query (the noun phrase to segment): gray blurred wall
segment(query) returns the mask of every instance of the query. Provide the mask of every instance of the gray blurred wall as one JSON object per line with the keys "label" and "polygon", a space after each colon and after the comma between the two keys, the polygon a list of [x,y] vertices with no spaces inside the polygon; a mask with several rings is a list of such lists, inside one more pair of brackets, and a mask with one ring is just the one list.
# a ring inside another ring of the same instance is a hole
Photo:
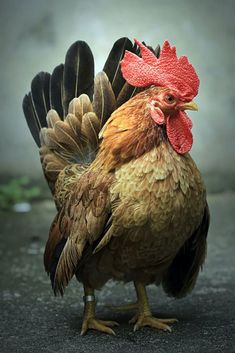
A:
{"label": "gray blurred wall", "polygon": [[29,91],[31,80],[36,73],[42,70],[51,72],[54,66],[62,62],[66,51],[73,41],[80,39],[87,41],[94,53],[97,73],[101,69],[105,59],[114,41],[121,36],[136,37],[151,45],[160,44],[166,39],[177,46],[178,55],[186,54],[197,70],[201,81],[200,91],[196,100],[200,109],[198,113],[190,113],[194,123],[194,143],[192,154],[203,174],[210,189],[217,190],[233,188],[235,183],[235,137],[235,83],[235,1],[231,0],[220,1],[216,0],[195,1],[143,0],[130,1],[124,0],[115,1],[105,0],[90,1],[72,0],[61,1],[51,0],[10,0],[1,2],[0,21],[1,25],[0,40],[1,57],[0,76],[0,157],[1,175],[19,175],[26,174],[36,178],[42,178],[37,149],[28,131],[23,115],[21,106],[23,95]]}

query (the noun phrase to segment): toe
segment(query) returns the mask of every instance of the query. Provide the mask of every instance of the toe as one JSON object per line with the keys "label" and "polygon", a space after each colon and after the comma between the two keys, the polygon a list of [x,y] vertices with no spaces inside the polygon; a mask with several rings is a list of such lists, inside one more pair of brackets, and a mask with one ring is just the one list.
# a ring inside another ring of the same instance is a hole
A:
{"label": "toe", "polygon": [[174,319],[159,319],[149,316],[151,317],[147,317],[146,316],[142,317],[139,317],[134,327],[134,331],[136,331],[142,327],[147,326],[157,329],[170,332],[172,331],[170,326],[167,325],[170,324],[171,324],[179,320]]}
{"label": "toe", "polygon": [[110,327],[119,326],[119,323],[118,323],[114,321],[99,320],[98,319],[99,323],[100,323],[106,326]]}
{"label": "toe", "polygon": [[157,319],[160,321],[164,323],[172,324],[178,322],[179,320],[175,318],[170,318],[166,319]]}
{"label": "toe", "polygon": [[135,324],[138,320],[138,316],[140,315],[136,314],[135,313],[134,317],[133,317],[129,320],[129,324]]}
{"label": "toe", "polygon": [[106,326],[99,321],[100,320],[92,320],[90,327],[92,329],[94,329],[98,331],[113,335],[117,335],[115,333],[110,327]]}

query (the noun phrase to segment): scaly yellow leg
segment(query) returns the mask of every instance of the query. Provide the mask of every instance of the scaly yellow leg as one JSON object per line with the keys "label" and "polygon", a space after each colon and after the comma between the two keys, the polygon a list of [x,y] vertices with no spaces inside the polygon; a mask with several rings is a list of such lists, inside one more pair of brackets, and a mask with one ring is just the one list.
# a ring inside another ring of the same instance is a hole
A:
{"label": "scaly yellow leg", "polygon": [[94,291],[93,289],[89,287],[84,285],[84,304],[85,302],[83,320],[81,332],[81,335],[85,335],[88,330],[91,329],[97,330],[106,333],[110,334],[115,335],[115,332],[109,327],[118,326],[118,322],[112,321],[99,320],[95,318],[95,308],[96,304],[95,300]]}
{"label": "scaly yellow leg", "polygon": [[174,318],[166,319],[160,319],[153,317],[150,308],[146,291],[145,285],[139,282],[134,282],[135,287],[137,295],[138,303],[138,311],[136,315],[130,321],[130,323],[135,323],[134,327],[134,331],[136,331],[140,328],[145,326],[149,326],[158,329],[171,332],[171,328],[167,325],[178,321],[178,320]]}

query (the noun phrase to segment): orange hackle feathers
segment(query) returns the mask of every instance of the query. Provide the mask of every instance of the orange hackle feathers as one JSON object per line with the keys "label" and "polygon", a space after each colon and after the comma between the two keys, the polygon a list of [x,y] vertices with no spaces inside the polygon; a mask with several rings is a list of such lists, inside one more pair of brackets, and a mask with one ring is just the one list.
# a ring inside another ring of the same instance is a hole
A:
{"label": "orange hackle feathers", "polygon": [[164,139],[164,134],[161,129],[157,126],[151,118],[148,106],[149,95],[144,91],[134,97],[115,111],[107,122],[102,132],[102,142],[96,158],[92,165],[92,168],[99,169],[101,173],[113,170],[124,163],[126,163],[132,159],[136,159],[156,146]]}

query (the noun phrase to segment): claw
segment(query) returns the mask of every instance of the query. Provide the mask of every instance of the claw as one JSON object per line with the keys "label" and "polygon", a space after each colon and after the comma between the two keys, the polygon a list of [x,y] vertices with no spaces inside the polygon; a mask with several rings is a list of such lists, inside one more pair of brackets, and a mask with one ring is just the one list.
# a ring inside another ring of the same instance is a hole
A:
{"label": "claw", "polygon": [[101,324],[112,327],[115,326],[120,326],[118,325],[120,324],[115,321],[110,321],[102,320],[98,320]]}
{"label": "claw", "polygon": [[132,319],[129,320],[129,324],[135,324],[137,322],[139,315],[137,312],[132,318]]}
{"label": "claw", "polygon": [[170,328],[167,324],[164,330],[165,331],[172,332],[171,326]]}

